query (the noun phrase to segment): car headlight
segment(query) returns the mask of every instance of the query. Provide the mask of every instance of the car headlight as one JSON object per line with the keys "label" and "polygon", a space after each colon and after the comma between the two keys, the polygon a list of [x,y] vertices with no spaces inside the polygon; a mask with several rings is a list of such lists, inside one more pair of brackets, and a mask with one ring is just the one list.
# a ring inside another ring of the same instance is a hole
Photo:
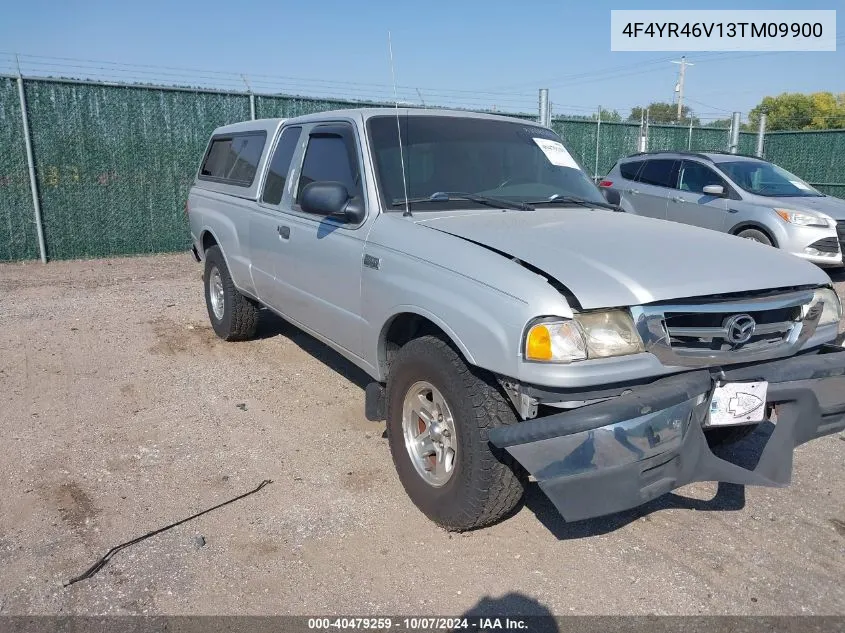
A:
{"label": "car headlight", "polygon": [[780,218],[789,223],[799,226],[811,226],[826,227],[831,226],[831,220],[825,216],[819,215],[787,209],[783,209],[775,208],[774,210]]}
{"label": "car headlight", "polygon": [[842,312],[841,303],[838,296],[834,290],[829,288],[820,288],[815,290],[812,305],[822,300],[824,303],[822,314],[819,321],[819,325],[837,323],[840,321]]}
{"label": "car headlight", "polygon": [[565,363],[590,358],[600,358],[632,354],[644,351],[643,345],[629,312],[621,310],[598,312],[588,312],[576,314],[574,319],[565,319],[541,322],[530,326],[526,332],[524,353],[527,360]]}

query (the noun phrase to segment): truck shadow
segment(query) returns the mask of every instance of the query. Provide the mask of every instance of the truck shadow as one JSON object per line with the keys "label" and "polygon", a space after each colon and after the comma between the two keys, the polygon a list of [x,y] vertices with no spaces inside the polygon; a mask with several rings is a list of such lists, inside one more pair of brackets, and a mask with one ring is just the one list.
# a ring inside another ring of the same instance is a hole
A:
{"label": "truck shadow", "polygon": [[[534,598],[519,592],[511,592],[497,598],[484,596],[475,604],[462,613],[459,617],[469,619],[469,629],[521,629],[533,632],[556,633],[560,631],[553,614],[549,608]],[[496,622],[497,617],[501,622]]]}
{"label": "truck shadow", "polygon": [[841,268],[825,269],[825,270],[833,282],[840,282],[845,281],[845,267],[839,267]]}
{"label": "truck shadow", "polygon": [[[566,521],[536,483],[528,484],[523,506],[535,514],[536,518],[559,540],[581,539],[611,533],[639,519],[649,520],[650,515],[661,510],[676,509],[709,512],[733,512],[743,510],[746,502],[744,485],[719,482],[715,496],[709,499],[698,499],[671,492],[635,508],[614,514],[575,522]],[[734,444],[717,448],[712,451],[721,458],[748,469],[756,467],[761,453],[774,429],[770,422],[764,422],[748,437]]]}
{"label": "truck shadow", "polygon": [[373,380],[365,372],[329,347],[320,341],[289,323],[269,309],[263,309],[261,313],[261,317],[255,339],[264,339],[282,336],[288,339],[305,352],[348,380],[362,390]]}

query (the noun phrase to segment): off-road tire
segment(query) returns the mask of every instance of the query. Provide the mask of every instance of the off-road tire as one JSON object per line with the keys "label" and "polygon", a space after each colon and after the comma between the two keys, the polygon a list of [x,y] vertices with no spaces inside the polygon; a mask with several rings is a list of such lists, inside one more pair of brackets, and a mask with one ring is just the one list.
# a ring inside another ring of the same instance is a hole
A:
{"label": "off-road tire", "polygon": [[[213,246],[205,252],[205,265],[203,278],[205,299],[210,322],[217,336],[226,341],[243,341],[254,337],[259,323],[260,306],[254,301],[241,294],[235,287],[221,251],[218,246]],[[222,281],[224,298],[222,318],[218,319],[213,310],[210,295],[211,271],[216,267],[219,272]]]}
{"label": "off-road tire", "polygon": [[745,229],[737,234],[737,236],[743,238],[752,240],[769,246],[773,246],[772,240],[764,233],[758,230],[754,229]]}
{"label": "off-road tire", "polygon": [[753,433],[756,429],[758,425],[745,425],[729,427],[724,427],[708,429],[704,431],[706,439],[710,448],[732,444],[740,441]]}
{"label": "off-road tire", "polygon": [[[390,364],[387,386],[387,436],[396,471],[410,499],[430,519],[449,531],[463,531],[492,524],[512,512],[522,498],[526,479],[525,471],[504,451],[489,444],[488,433],[491,428],[517,423],[516,415],[491,375],[477,368],[468,366],[458,352],[448,342],[437,336],[429,335],[412,340],[399,350]],[[415,382],[425,380],[437,388],[445,399],[453,416],[458,443],[458,449],[453,473],[447,483],[439,488],[432,486],[418,474],[406,449],[402,425],[404,396]]]}

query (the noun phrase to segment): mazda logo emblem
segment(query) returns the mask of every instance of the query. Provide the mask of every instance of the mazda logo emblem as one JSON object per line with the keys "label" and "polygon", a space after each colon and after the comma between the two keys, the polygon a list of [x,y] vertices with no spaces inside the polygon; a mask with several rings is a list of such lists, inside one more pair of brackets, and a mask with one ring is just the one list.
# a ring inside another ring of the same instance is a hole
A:
{"label": "mazda logo emblem", "polygon": [[739,314],[728,317],[725,321],[723,326],[725,330],[727,341],[736,346],[741,345],[749,341],[754,334],[756,323],[752,316],[746,314]]}

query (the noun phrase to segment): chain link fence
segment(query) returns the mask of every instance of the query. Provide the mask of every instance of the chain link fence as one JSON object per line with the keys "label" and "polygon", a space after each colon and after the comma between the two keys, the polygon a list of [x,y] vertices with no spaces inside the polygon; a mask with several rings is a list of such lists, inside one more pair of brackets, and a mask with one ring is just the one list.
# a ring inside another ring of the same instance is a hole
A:
{"label": "chain link fence", "polygon": [[0,260],[6,261],[34,259],[39,256],[28,170],[17,82],[7,78],[0,78]]}
{"label": "chain link fence", "polygon": [[[243,93],[45,79],[25,79],[24,85],[47,255],[51,259],[87,258],[175,251],[189,248],[190,239],[183,207],[199,161],[211,132],[218,126],[250,118],[250,95]],[[35,259],[39,256],[17,80],[0,76],[0,261]],[[774,133],[766,135],[765,157],[789,169],[828,193],[845,197],[845,131]],[[600,177],[606,174],[618,158],[638,151],[641,125],[558,118],[551,123],[590,175]],[[648,150],[726,150],[729,139],[729,130],[651,124],[648,128]],[[268,95],[253,96],[256,117],[287,117],[364,105],[392,107],[392,104]],[[756,146],[756,134],[741,133],[739,153],[752,154]],[[533,115],[519,114],[520,118],[537,120]]]}
{"label": "chain link fence", "polygon": [[764,144],[764,157],[769,160],[798,175],[824,193],[841,198],[845,198],[845,130],[831,130],[827,131],[776,132],[766,134]]}

